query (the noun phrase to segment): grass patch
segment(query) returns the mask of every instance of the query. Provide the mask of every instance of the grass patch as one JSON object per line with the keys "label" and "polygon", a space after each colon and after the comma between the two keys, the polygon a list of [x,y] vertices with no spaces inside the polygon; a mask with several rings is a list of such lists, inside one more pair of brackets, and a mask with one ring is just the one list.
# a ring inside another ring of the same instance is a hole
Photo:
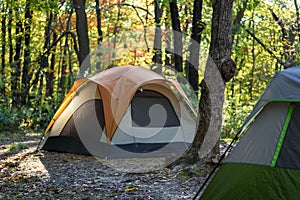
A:
{"label": "grass patch", "polygon": [[16,148],[14,144],[10,144],[12,145],[8,145],[7,149],[10,151],[12,151],[16,150]]}

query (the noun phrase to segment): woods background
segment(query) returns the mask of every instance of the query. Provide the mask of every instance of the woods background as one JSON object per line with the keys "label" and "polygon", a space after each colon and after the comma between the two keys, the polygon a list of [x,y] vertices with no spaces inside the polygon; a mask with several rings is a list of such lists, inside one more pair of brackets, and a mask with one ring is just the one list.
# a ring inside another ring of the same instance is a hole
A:
{"label": "woods background", "polygon": [[[185,45],[192,39],[200,43],[201,49],[209,49],[211,42],[212,2],[205,0],[148,0],[144,1],[120,0],[67,0],[50,0],[46,1],[28,0],[2,0],[0,6],[1,13],[0,18],[1,23],[0,40],[0,130],[35,129],[44,129],[58,107],[74,80],[84,70],[80,67],[87,55],[101,45],[117,45],[116,35],[126,32],[142,32],[148,28],[155,30],[155,39],[149,48],[131,50],[124,56],[114,59],[113,65],[141,65],[155,63],[163,66],[170,65],[183,74],[189,81],[195,91],[202,80],[204,71],[196,70],[183,60],[183,56],[172,54],[170,49],[178,48],[189,56],[200,59],[189,51],[189,45]],[[232,136],[244,120],[276,71],[299,65],[300,26],[299,7],[297,0],[290,1],[276,0],[261,1],[255,0],[236,0],[233,5],[232,22],[232,58],[236,65],[237,69],[233,78],[226,84],[222,134],[224,138]],[[187,35],[180,40],[160,40],[160,31],[154,27],[174,30]],[[133,35],[132,42],[139,38]],[[106,41],[114,41],[110,44]]]}

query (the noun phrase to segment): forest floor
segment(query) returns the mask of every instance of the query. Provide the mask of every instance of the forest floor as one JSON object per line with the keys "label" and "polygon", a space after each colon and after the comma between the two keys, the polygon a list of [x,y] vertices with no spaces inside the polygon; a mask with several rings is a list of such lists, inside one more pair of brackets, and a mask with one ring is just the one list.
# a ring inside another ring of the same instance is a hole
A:
{"label": "forest floor", "polygon": [[[35,151],[40,138],[40,133],[0,133],[0,199],[173,199],[191,199],[196,193],[213,166],[202,164],[194,165],[187,168],[175,168],[171,170],[165,168],[149,171],[145,170],[138,173],[126,172],[127,163],[123,160],[116,160],[111,163],[106,160],[101,160],[91,156],[41,151]],[[160,161],[148,159],[140,161],[144,164],[146,163],[150,166]],[[135,160],[131,160],[130,162],[139,163]],[[117,165],[119,168],[113,167]]]}

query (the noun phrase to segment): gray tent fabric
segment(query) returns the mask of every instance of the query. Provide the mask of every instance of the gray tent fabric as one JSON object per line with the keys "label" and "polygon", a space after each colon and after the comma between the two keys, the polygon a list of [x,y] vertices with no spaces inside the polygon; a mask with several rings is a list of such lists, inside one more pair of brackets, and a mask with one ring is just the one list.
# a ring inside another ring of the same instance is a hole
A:
{"label": "gray tent fabric", "polygon": [[299,100],[300,98],[300,66],[298,66],[281,71],[277,72],[272,79],[269,84],[267,88],[261,96],[258,102],[255,106],[250,114],[245,121],[244,125],[243,126],[243,127],[248,125],[247,124],[264,105],[271,100],[275,101],[276,100]]}
{"label": "gray tent fabric", "polygon": [[253,164],[270,165],[278,142],[283,125],[284,124],[290,102],[273,102],[268,104],[260,114],[259,114],[246,132],[243,138],[237,145],[233,150],[231,154],[226,158],[224,162],[228,162],[243,163]]}

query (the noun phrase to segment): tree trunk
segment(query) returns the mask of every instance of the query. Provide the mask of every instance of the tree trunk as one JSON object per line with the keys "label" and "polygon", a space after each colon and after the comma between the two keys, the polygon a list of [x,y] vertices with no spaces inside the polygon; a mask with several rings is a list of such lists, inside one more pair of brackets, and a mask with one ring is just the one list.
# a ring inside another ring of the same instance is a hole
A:
{"label": "tree trunk", "polygon": [[[4,73],[6,62],[5,63],[6,49],[6,18],[6,14],[3,14],[1,21],[1,25],[2,37],[1,36],[2,44],[1,60],[1,64],[0,79],[1,77],[0,82],[3,84],[1,85],[0,86],[0,92],[4,97],[5,95],[5,83],[6,81],[4,80],[5,76]],[[4,3],[2,9],[2,13],[5,13],[5,5]]]}
{"label": "tree trunk", "polygon": [[[12,35],[12,13],[13,15],[12,9],[9,8],[8,15],[8,22],[7,26],[8,38],[9,54],[9,59],[8,64],[9,62],[10,67],[12,67],[13,59],[13,53],[14,49],[13,51]],[[11,72],[11,84],[14,82],[13,81],[13,72]],[[12,88],[12,84],[11,86],[11,90]],[[12,96],[13,98],[13,93]]]}
{"label": "tree trunk", "polygon": [[[48,69],[48,68],[48,62],[50,53],[46,53],[46,55],[43,55],[41,63],[42,66],[40,67],[45,68],[49,70],[47,70],[46,75],[46,97],[51,97],[53,92],[53,70],[55,69]],[[50,46],[50,42],[51,32],[52,22],[54,18],[53,13],[51,12],[49,17],[47,26],[45,29],[45,36],[44,51],[47,51]],[[53,32],[53,36],[55,34],[57,33]],[[56,39],[55,37],[53,41],[57,40]],[[55,52],[54,53],[55,55]]]}
{"label": "tree trunk", "polygon": [[172,167],[178,164],[191,164],[199,161],[199,156],[202,158],[206,156],[210,153],[214,156],[215,152],[212,152],[212,150],[218,142],[221,132],[222,118],[222,112],[224,97],[225,83],[229,81],[234,75],[236,66],[234,62],[231,58],[232,38],[232,34],[231,30],[232,26],[232,12],[233,0],[226,1],[214,1],[213,6],[212,29],[209,53],[210,56],[207,63],[203,81],[201,83],[201,96],[199,104],[199,122],[197,132],[194,140],[189,150],[179,159],[169,166]]}
{"label": "tree trunk", "polygon": [[192,32],[190,41],[189,52],[189,57],[187,60],[186,70],[189,83],[194,91],[197,93],[199,85],[199,76],[198,72],[199,66],[199,54],[200,46],[201,34],[205,27],[205,25],[201,22],[202,16],[202,6],[203,0],[194,0],[193,16],[192,27]]}
{"label": "tree trunk", "polygon": [[29,94],[26,94],[28,90],[29,82],[30,79],[28,73],[29,69],[29,65],[31,61],[30,54],[30,43],[31,27],[31,23],[32,15],[30,7],[30,1],[28,0],[26,0],[25,13],[24,32],[24,60],[22,74],[21,95],[22,93],[21,104],[26,104],[27,96]]}
{"label": "tree trunk", "polygon": [[[46,92],[47,96],[49,96],[53,97],[54,85],[54,70],[56,58],[56,45],[53,49],[53,52],[51,56],[50,69],[50,71],[46,78],[47,79]],[[56,41],[57,37],[57,35],[55,31],[53,34],[53,41]]]}
{"label": "tree trunk", "polygon": [[[251,52],[252,62],[252,66],[249,78],[250,79],[249,82],[249,87],[248,85],[249,91],[249,96],[251,101],[253,97],[253,84],[255,67],[256,56],[255,53],[255,40],[256,39],[252,38],[252,47]],[[254,33],[255,31],[254,14],[255,13],[253,10],[252,15],[252,29]]]}
{"label": "tree trunk", "polygon": [[173,42],[174,48],[173,53],[175,66],[175,70],[178,72],[182,72],[183,71],[182,66],[182,49],[183,51],[182,35],[180,25],[179,15],[178,11],[177,0],[173,0],[168,4],[170,5],[170,9],[172,25],[173,33],[174,31]]}
{"label": "tree trunk", "polygon": [[61,90],[61,94],[64,96],[65,95],[66,83],[65,85],[66,81],[66,77],[67,61],[67,54],[69,46],[68,39],[69,41],[68,35],[66,35],[65,39],[65,43],[63,49],[63,55],[61,67],[61,73],[60,82],[59,86]]}
{"label": "tree trunk", "polygon": [[156,0],[154,1],[155,7],[155,27],[154,46],[154,54],[152,60],[154,64],[155,68],[153,70],[160,74],[162,71],[162,38],[161,21],[162,13],[161,4]]}
{"label": "tree trunk", "polygon": [[297,26],[298,40],[300,44],[300,14],[299,7],[297,1],[298,0],[294,0],[294,4],[296,9],[296,22]]}
{"label": "tree trunk", "polygon": [[96,6],[96,10],[97,26],[98,37],[97,41],[98,45],[101,45],[103,38],[103,33],[101,29],[101,9],[100,5],[99,0],[95,0]]}
{"label": "tree trunk", "polygon": [[[78,38],[79,48],[79,64],[82,65],[85,58],[89,55],[90,51],[89,44],[88,32],[87,17],[85,11],[85,6],[86,0],[74,0],[74,6],[76,14],[76,29]],[[90,66],[90,64],[88,60],[85,64],[85,66],[81,66],[80,69],[80,73],[83,74]]]}
{"label": "tree trunk", "polygon": [[11,85],[12,97],[12,106],[14,107],[19,105],[20,103],[20,81],[21,69],[20,65],[21,65],[20,61],[22,44],[22,38],[23,28],[21,19],[17,19],[16,25],[15,36],[16,34],[15,54],[13,64],[13,69],[11,73],[12,79]]}
{"label": "tree trunk", "polygon": [[[99,48],[102,43],[103,39],[103,33],[101,29],[101,9],[100,5],[99,0],[95,0],[96,6],[95,5],[96,10],[97,26],[98,37],[97,41],[98,47]],[[101,69],[101,64],[99,60],[96,64],[96,69],[99,70]],[[97,56],[100,57],[101,55],[100,51]]]}

